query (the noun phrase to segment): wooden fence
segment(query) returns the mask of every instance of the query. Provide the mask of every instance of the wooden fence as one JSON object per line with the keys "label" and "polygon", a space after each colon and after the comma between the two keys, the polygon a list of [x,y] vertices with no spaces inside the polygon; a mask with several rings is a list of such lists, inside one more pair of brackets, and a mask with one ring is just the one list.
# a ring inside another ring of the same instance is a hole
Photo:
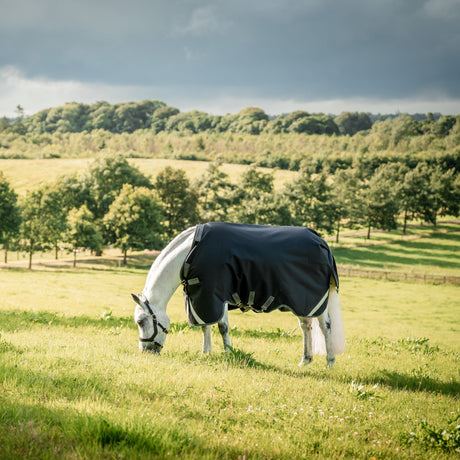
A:
{"label": "wooden fence", "polygon": [[402,272],[373,270],[338,266],[338,270],[340,276],[361,277],[375,279],[383,279],[399,281],[408,281],[435,284],[445,284],[460,285],[460,277],[440,274],[416,273],[410,273]]}

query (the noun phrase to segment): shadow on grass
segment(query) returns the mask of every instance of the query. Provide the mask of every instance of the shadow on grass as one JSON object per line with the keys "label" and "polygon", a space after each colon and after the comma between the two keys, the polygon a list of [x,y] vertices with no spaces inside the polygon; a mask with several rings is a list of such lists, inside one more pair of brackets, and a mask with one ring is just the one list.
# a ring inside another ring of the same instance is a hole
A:
{"label": "shadow on grass", "polygon": [[75,328],[86,327],[94,327],[104,329],[110,329],[116,327],[128,327],[135,330],[136,326],[132,317],[115,317],[108,313],[104,313],[100,318],[84,316],[76,316],[70,317],[60,316],[54,313],[50,312],[10,311],[0,311],[0,330],[7,331],[14,331],[24,329],[30,329],[31,326],[36,325],[58,326]]}
{"label": "shadow on grass", "polygon": [[460,393],[460,382],[456,381],[448,382],[443,382],[432,378],[428,376],[416,376],[404,373],[400,373],[395,371],[381,370],[375,374],[368,377],[365,381],[367,380],[369,384],[377,384],[398,390],[402,390],[416,392],[431,392],[444,395],[457,397]]}
{"label": "shadow on grass", "polygon": [[380,245],[375,245],[359,244],[354,247],[338,247],[334,248],[334,254],[338,263],[376,267],[393,266],[400,267],[408,264],[412,264],[424,266],[428,269],[434,265],[440,268],[447,269],[458,269],[459,265],[458,261],[453,255],[457,249],[460,233],[460,226],[456,225],[449,226],[445,225],[434,232],[425,236],[420,240],[391,240],[384,242]]}
{"label": "shadow on grass", "polygon": [[202,361],[212,364],[220,364],[224,363],[232,367],[246,369],[253,369],[279,371],[279,369],[275,367],[267,365],[259,361],[254,357],[254,353],[250,353],[233,347],[226,347],[228,348],[226,352],[218,353],[211,353],[201,357]]}
{"label": "shadow on grass", "polygon": [[[144,418],[140,415],[130,421],[126,421],[115,412],[111,411],[92,412],[78,411],[70,405],[79,398],[103,399],[110,403],[113,391],[110,380],[102,376],[94,376],[82,379],[69,376],[63,376],[57,379],[44,373],[0,365],[0,382],[2,376],[16,377],[24,392],[30,395],[30,389],[39,388],[40,396],[35,403],[25,403],[20,400],[8,398],[8,394],[0,395],[0,458],[28,458],[41,459],[73,457],[77,450],[83,458],[186,458],[237,458],[240,453],[236,448],[225,444],[209,446],[205,440],[200,440],[187,428],[187,424],[182,422],[185,416],[194,424],[203,416],[200,412],[190,411],[186,413],[177,414],[175,426],[169,419]],[[69,407],[51,408],[43,404],[43,398],[47,398],[47,393],[51,399],[56,398],[69,400]]]}
{"label": "shadow on grass", "polygon": [[178,430],[171,427],[155,426],[154,422],[138,424],[132,427],[119,421],[114,421],[102,414],[79,414],[70,409],[54,410],[39,406],[8,402],[3,399],[0,427],[3,433],[0,437],[0,458],[63,458],[76,450],[85,453],[84,458],[111,458],[120,457],[135,458],[148,456],[150,458],[163,458],[169,454],[173,457],[188,453],[206,452],[205,446],[200,446],[197,440],[192,438],[185,429]]}

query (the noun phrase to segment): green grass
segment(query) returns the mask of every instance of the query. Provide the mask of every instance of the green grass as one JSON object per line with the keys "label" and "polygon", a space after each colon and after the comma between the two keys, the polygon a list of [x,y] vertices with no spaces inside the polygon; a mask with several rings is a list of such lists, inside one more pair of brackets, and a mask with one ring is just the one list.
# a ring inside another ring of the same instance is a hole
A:
{"label": "green grass", "polygon": [[358,237],[343,236],[339,244],[330,242],[337,262],[344,266],[414,273],[447,274],[454,276],[460,276],[460,225],[447,223],[441,221],[435,230],[431,225],[409,228],[405,235],[399,230],[388,232],[376,232],[371,235],[371,240],[366,240],[364,236]]}
{"label": "green grass", "polygon": [[460,327],[459,286],[406,283],[343,277],[341,290],[347,341],[346,353],[337,357],[335,368],[326,370],[324,357],[317,357],[307,369],[296,366],[301,357],[301,336],[293,315],[277,312],[268,315],[234,312],[230,314],[233,351],[224,355],[217,329],[213,333],[214,354],[201,358],[201,330],[186,327],[183,302],[179,290],[173,297],[168,308],[173,325],[162,356],[143,355],[137,351],[137,330],[131,318],[134,307],[128,295],[143,288],[146,269],[91,269],[36,270],[10,269],[0,273],[0,458],[237,458],[244,455],[248,458],[455,458],[458,444],[430,442],[425,426],[437,433],[452,432],[452,420],[460,413],[458,372],[460,357],[459,335]]}
{"label": "green grass", "polygon": [[[21,268],[0,268],[0,458],[79,458],[210,458],[392,458],[458,458],[459,375],[460,353],[460,286],[371,280],[341,276],[341,297],[347,343],[346,353],[337,357],[335,368],[327,370],[324,356],[317,357],[309,367],[299,368],[302,338],[294,315],[274,311],[270,315],[230,312],[232,351],[224,354],[217,328],[213,328],[213,354],[201,357],[201,330],[187,327],[181,290],[175,293],[167,309],[173,324],[161,357],[138,352],[137,329],[132,319],[134,306],[129,293],[142,291],[151,255],[132,255],[130,268],[121,268],[110,262],[82,262],[76,270],[47,264],[31,271]],[[457,258],[457,241],[441,226],[431,241],[423,230],[406,242],[397,235],[381,234],[374,258],[408,271],[421,259],[425,270],[441,254],[448,259]],[[405,267],[390,250],[396,245],[401,253],[410,254],[415,243],[418,257],[405,257]],[[341,256],[353,257],[350,239]]]}

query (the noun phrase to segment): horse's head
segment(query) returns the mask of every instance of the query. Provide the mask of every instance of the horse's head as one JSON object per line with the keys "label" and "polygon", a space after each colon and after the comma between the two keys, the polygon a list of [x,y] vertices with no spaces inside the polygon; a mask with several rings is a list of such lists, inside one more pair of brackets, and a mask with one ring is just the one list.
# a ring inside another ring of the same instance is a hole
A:
{"label": "horse's head", "polygon": [[170,323],[168,316],[164,313],[159,312],[155,313],[149,303],[146,297],[142,294],[137,295],[132,294],[133,300],[135,301],[136,305],[134,316],[134,320],[137,324],[139,329],[139,349],[142,351],[148,351],[160,353],[164,344]]}

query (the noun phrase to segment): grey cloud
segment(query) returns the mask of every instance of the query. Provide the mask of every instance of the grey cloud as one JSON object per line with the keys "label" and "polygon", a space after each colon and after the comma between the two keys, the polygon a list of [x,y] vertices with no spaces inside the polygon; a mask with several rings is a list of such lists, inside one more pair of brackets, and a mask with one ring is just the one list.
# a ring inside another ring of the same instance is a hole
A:
{"label": "grey cloud", "polygon": [[0,67],[13,64],[28,76],[42,75],[49,78],[104,82],[114,85],[164,85],[181,87],[183,93],[205,91],[211,94],[252,94],[257,97],[316,99],[355,97],[406,97],[428,92],[460,97],[460,29],[460,0],[348,0],[340,2],[328,0],[133,0],[129,2],[117,0],[79,1],[23,0],[1,1],[3,5],[0,21],[0,42],[9,44],[0,48]]}

